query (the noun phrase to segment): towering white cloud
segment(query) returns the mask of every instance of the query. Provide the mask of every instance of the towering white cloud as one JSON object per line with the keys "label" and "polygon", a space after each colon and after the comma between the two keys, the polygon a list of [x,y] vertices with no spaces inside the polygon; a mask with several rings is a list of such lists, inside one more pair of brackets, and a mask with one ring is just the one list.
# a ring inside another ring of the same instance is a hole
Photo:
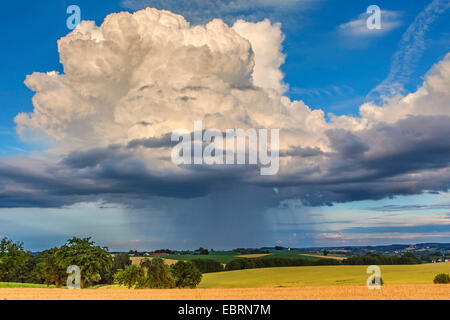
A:
{"label": "towering white cloud", "polygon": [[253,74],[253,83],[258,86],[269,89],[275,89],[277,93],[282,94],[287,90],[287,86],[283,82],[284,76],[280,69],[285,60],[285,56],[282,52],[282,43],[284,39],[280,23],[273,24],[267,19],[257,23],[247,22],[243,20],[239,20],[233,25],[233,29],[245,38],[249,40],[255,53],[255,66]]}
{"label": "towering white cloud", "polygon": [[[283,38],[279,24],[272,24],[267,20],[257,23],[237,22],[232,29],[220,20],[214,20],[204,26],[191,26],[180,15],[148,8],[133,14],[123,12],[109,15],[99,28],[92,22],[82,22],[81,26],[57,42],[65,74],[53,72],[31,74],[25,81],[26,85],[36,93],[33,99],[34,111],[30,114],[19,114],[16,118],[19,134],[32,130],[42,132],[58,141],[62,150],[101,146],[117,143],[123,144],[135,139],[157,138],[181,128],[191,129],[195,120],[203,120],[206,128],[283,128],[299,134],[304,144],[317,144],[317,135],[326,128],[322,111],[312,111],[301,102],[291,102],[280,94],[285,90],[279,66],[285,61],[281,45]],[[286,142],[293,143],[288,136],[293,133],[287,133]]]}
{"label": "towering white cloud", "polygon": [[[322,204],[360,199],[372,199],[431,190],[444,190],[450,178],[448,145],[450,90],[450,55],[436,65],[426,77],[422,87],[407,96],[400,96],[384,105],[364,104],[360,116],[332,116],[328,122],[322,110],[312,110],[301,101],[292,101],[282,94],[285,88],[280,67],[284,60],[282,49],[283,36],[279,25],[266,20],[258,23],[251,23],[240,20],[230,27],[220,20],[214,20],[205,25],[192,26],[181,16],[169,12],[149,8],[131,14],[126,12],[110,14],[100,26],[88,21],[57,42],[64,73],[34,73],[26,78],[25,84],[36,93],[33,99],[34,111],[16,116],[17,130],[25,138],[29,132],[50,137],[56,142],[50,150],[55,157],[45,165],[45,157],[39,161],[40,170],[23,170],[37,164],[33,159],[0,159],[0,199],[12,206],[26,202],[52,206],[100,198],[118,202],[145,203],[152,196],[185,198],[203,196],[226,185],[232,190],[241,185],[270,190],[269,206],[280,200],[296,198],[309,204]],[[230,129],[237,128],[280,128],[280,173],[273,177],[261,177],[255,168],[220,168],[177,167],[170,160],[170,142],[166,139],[174,131],[182,128],[192,130],[194,121],[202,120],[204,128]],[[71,184],[65,183],[70,176]]]}

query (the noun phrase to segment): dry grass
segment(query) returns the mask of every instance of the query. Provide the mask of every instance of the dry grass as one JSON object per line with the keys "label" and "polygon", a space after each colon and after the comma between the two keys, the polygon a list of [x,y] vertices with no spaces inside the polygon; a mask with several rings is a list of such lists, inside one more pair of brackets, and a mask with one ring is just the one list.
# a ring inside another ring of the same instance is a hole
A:
{"label": "dry grass", "polygon": [[181,289],[159,290],[138,290],[109,287],[109,288],[78,290],[56,289],[0,289],[0,300],[123,300],[127,299],[136,300],[259,300],[342,300],[350,299],[355,300],[391,300],[424,299],[428,300],[439,299],[450,300],[450,285],[388,285],[379,290],[370,290],[364,286],[324,286],[281,288],[256,288],[242,289],[238,288],[226,289]]}

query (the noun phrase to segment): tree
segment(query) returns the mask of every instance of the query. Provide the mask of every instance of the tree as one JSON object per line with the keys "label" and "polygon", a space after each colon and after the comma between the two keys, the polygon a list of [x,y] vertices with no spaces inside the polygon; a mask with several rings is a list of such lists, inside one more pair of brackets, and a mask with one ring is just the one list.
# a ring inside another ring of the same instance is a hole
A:
{"label": "tree", "polygon": [[124,269],[128,266],[132,264],[132,262],[128,253],[120,253],[115,255],[112,258],[112,268],[109,270],[104,270],[100,273],[101,279],[101,283],[105,284],[109,284],[113,283],[114,280],[114,276],[119,270]]}
{"label": "tree", "polygon": [[13,280],[11,280],[15,282],[26,283],[42,283],[42,278],[35,272],[37,264],[39,260],[37,256],[30,253],[31,252],[26,252],[27,258],[26,262],[17,269],[13,274]]}
{"label": "tree", "polygon": [[58,287],[63,285],[68,276],[66,272],[66,268],[61,267],[57,262],[56,255],[58,248],[53,248],[44,251],[39,254],[41,261],[36,267],[37,271],[42,277],[44,279],[44,283],[48,286],[53,283]]}
{"label": "tree", "polygon": [[127,266],[131,265],[132,263],[131,258],[130,260],[129,254],[125,253],[119,253],[113,257],[112,264],[112,270],[115,271],[120,270],[118,269],[123,269]]}
{"label": "tree", "polygon": [[170,267],[165,263],[163,259],[159,258],[153,258],[152,260],[146,259],[142,261],[140,265],[146,270],[146,281],[141,285],[149,288],[172,288],[175,286],[175,282],[170,271]]}
{"label": "tree", "polygon": [[202,276],[201,272],[197,268],[192,262],[178,261],[176,264],[172,265],[171,270],[172,275],[175,279],[175,283],[177,287],[187,287],[194,288],[201,282]]}
{"label": "tree", "polygon": [[329,251],[325,249],[323,252],[323,255],[326,256],[329,254]]}
{"label": "tree", "polygon": [[114,276],[114,282],[120,285],[127,286],[129,289],[145,282],[145,272],[143,268],[139,266],[135,265],[128,265],[123,269],[119,270]]}
{"label": "tree", "polygon": [[224,269],[223,265],[219,262],[215,260],[211,259],[194,259],[190,261],[197,267],[199,271],[203,273],[220,272],[224,270]]}
{"label": "tree", "polygon": [[95,244],[90,237],[86,238],[80,238],[74,237],[67,241],[65,245],[64,245],[56,251],[55,255],[58,266],[65,269],[73,264],[81,268],[81,288],[84,288],[87,280],[94,281],[100,277],[100,274],[111,269],[112,265],[112,260],[107,248],[105,247],[95,246]]}
{"label": "tree", "polygon": [[23,243],[19,242],[14,242],[5,237],[0,241],[0,281],[7,282],[11,282],[18,281],[18,273],[20,269],[26,265],[31,256],[30,252],[25,251],[23,247]]}
{"label": "tree", "polygon": [[202,247],[201,247],[194,252],[197,254],[204,255],[208,255],[209,253],[208,249],[206,249]]}

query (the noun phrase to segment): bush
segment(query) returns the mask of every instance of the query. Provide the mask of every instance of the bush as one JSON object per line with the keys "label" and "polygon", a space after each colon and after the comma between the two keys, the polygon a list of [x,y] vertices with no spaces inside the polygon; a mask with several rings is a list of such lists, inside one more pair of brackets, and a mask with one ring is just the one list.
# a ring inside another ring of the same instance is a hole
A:
{"label": "bush", "polygon": [[436,275],[433,281],[436,284],[446,284],[450,283],[450,278],[449,274],[441,273]]}
{"label": "bush", "polygon": [[194,288],[201,282],[202,276],[201,272],[197,268],[192,262],[178,261],[176,264],[172,265],[171,270],[173,276],[175,280],[176,287],[182,287],[180,288],[187,287]]}
{"label": "bush", "polygon": [[197,269],[202,273],[222,272],[224,269],[223,265],[219,262],[215,260],[211,259],[195,259],[190,261],[197,267]]}

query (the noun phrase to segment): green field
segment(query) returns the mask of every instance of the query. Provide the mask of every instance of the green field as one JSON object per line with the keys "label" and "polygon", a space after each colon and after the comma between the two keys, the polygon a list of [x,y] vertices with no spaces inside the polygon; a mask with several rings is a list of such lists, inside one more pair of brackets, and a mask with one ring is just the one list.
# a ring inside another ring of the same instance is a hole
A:
{"label": "green field", "polygon": [[208,254],[209,255],[189,254],[185,255],[181,254],[172,254],[160,256],[160,257],[164,259],[179,260],[183,260],[187,261],[197,259],[210,259],[215,260],[223,264],[225,264],[238,257],[239,255],[234,252],[228,251],[224,252],[216,252]]}
{"label": "green field", "polygon": [[[256,269],[242,270],[204,274],[199,288],[244,288],[267,287],[287,287],[333,285],[365,285],[366,281],[369,276],[366,272],[367,266],[311,266],[306,267],[289,267]],[[443,272],[450,273],[450,263],[438,263],[436,264],[408,265],[380,266],[383,280],[385,284],[432,284],[435,275]]]}
{"label": "green field", "polygon": [[314,257],[301,255],[306,252],[300,251],[289,251],[283,250],[281,251],[271,251],[270,255],[263,257],[270,257],[289,258],[300,258],[306,260],[314,261],[322,259],[326,259],[328,257],[324,256],[323,258],[319,257]]}
{"label": "green field", "polygon": [[48,286],[44,284],[40,284],[24,283],[3,282],[0,282],[0,288],[55,288],[55,286],[53,285]]}
{"label": "green field", "polygon": [[[192,254],[188,255],[176,254],[172,255],[172,254],[160,256],[164,259],[179,260],[187,260],[185,261],[196,259],[210,259],[215,260],[223,264],[226,264],[231,261],[238,258],[244,258],[248,256],[247,254],[242,255],[238,253],[230,251],[219,251],[206,255],[202,255]],[[269,257],[295,258],[300,258],[312,261],[322,259],[317,257],[303,256],[301,255],[302,251],[288,251],[284,250],[282,251],[272,251],[267,255],[257,259],[263,259]]]}

